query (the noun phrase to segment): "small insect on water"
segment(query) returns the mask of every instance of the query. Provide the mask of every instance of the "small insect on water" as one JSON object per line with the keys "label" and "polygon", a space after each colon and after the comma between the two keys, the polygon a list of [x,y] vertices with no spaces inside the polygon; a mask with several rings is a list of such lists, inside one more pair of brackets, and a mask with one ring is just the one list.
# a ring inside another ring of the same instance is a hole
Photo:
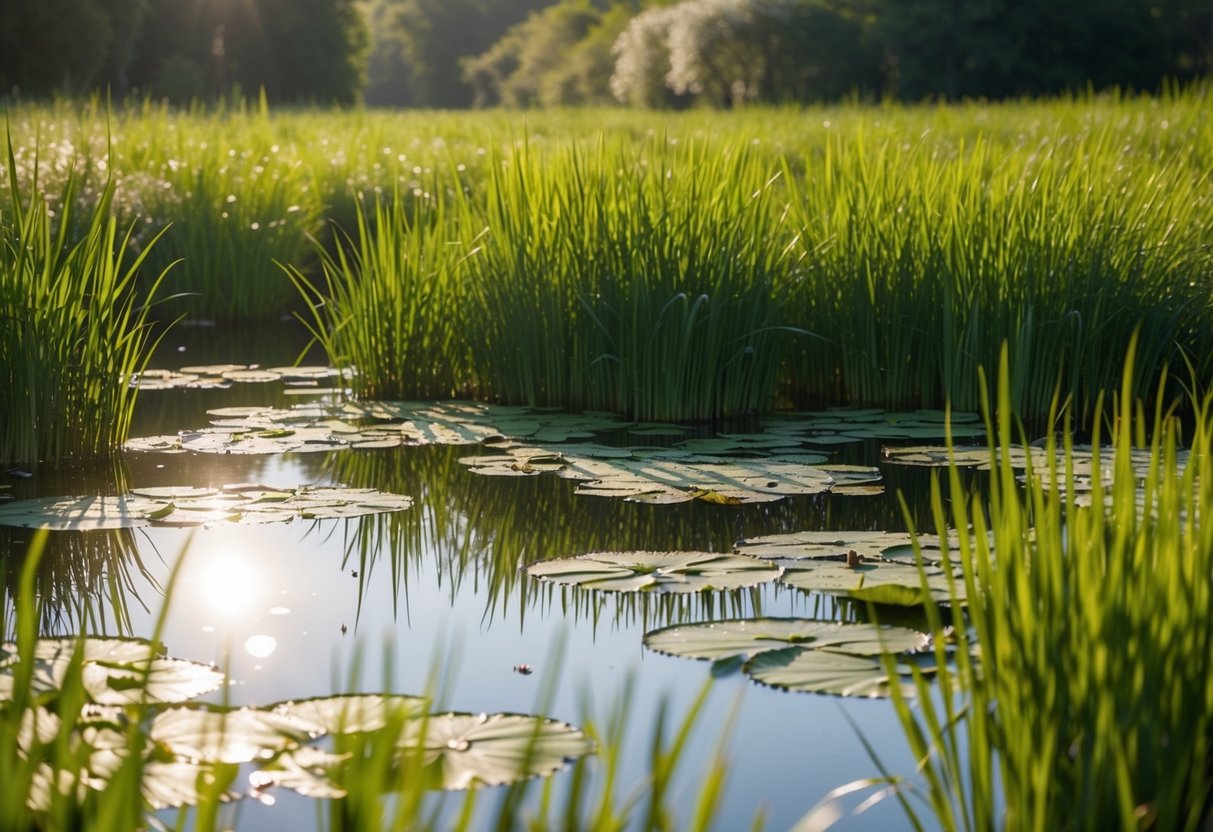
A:
{"label": "small insect on water", "polygon": [[342,623],[340,627],[340,631],[343,636],[346,635],[348,629],[346,624]]}
{"label": "small insect on water", "polygon": [[533,673],[533,668],[530,664],[518,664],[513,667],[513,671],[521,675],[529,675]]}

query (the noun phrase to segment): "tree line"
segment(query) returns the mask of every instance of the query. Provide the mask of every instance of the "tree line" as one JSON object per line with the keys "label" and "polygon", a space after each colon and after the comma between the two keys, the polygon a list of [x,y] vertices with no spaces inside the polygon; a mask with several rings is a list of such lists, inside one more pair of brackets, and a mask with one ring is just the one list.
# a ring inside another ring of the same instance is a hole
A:
{"label": "tree line", "polygon": [[1206,0],[829,0],[6,0],[0,11],[0,95],[25,98],[84,94],[99,90],[183,102],[264,91],[272,101],[431,107],[595,105],[617,103],[655,107],[830,101],[849,96],[910,100],[1008,97],[1107,87],[1153,90],[1168,79],[1184,81],[1213,73],[1213,4]]}

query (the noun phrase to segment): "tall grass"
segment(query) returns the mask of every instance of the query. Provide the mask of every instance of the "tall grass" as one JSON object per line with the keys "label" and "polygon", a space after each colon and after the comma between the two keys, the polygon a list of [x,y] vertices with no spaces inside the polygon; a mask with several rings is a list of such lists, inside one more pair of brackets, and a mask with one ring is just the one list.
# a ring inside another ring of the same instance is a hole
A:
{"label": "tall grass", "polygon": [[[114,144],[105,147],[99,106],[18,107],[13,114],[18,180],[38,175],[50,193],[66,180],[77,155],[92,166],[82,171],[75,216],[88,216],[112,175],[118,217],[138,221],[135,243],[173,221],[153,255],[158,266],[181,257],[180,289],[198,294],[189,309],[202,316],[235,319],[281,314],[301,299],[272,260],[289,265],[311,304],[346,291],[344,315],[325,310],[313,325],[333,331],[334,360],[355,360],[384,396],[422,393],[435,366],[445,377],[429,387],[494,398],[697,419],[785,404],[978,405],[977,365],[992,366],[1003,339],[1013,350],[1012,402],[1025,417],[1045,417],[1056,381],[1074,404],[1077,420],[1090,420],[1098,393],[1116,387],[1128,333],[1141,327],[1135,382],[1142,391],[1186,355],[1206,382],[1213,373],[1213,247],[1213,120],[1208,119],[1210,87],[1199,85],[1153,97],[1104,96],[986,104],[747,110],[739,113],[528,112],[524,128],[512,113],[273,112],[247,103],[217,112],[179,111],[136,102],[113,113]],[[306,240],[327,218],[353,242],[343,267],[336,244],[325,241],[326,267]],[[390,285],[405,253],[442,287],[443,306],[408,280]],[[438,248],[456,240],[470,259],[455,267]],[[821,336],[780,338],[779,326]],[[37,161],[29,147],[56,149]]]}
{"label": "tall grass", "polygon": [[306,274],[295,265],[283,265],[298,291],[307,299],[311,314],[304,322],[334,364],[359,368],[351,383],[356,394],[371,398],[448,397],[457,393],[469,393],[468,332],[452,323],[467,318],[468,295],[457,270],[473,244],[472,230],[449,221],[442,194],[432,202],[410,202],[397,190],[390,199],[375,198],[373,208],[357,203],[355,238],[335,227],[336,242],[331,252],[317,242],[324,281],[323,290],[313,285]]}
{"label": "tall grass", "polygon": [[[1010,418],[1011,384],[1004,353],[998,393],[997,436],[988,505],[962,492],[955,468],[950,473],[951,502],[934,488],[935,524],[967,530],[950,559],[962,569],[969,600],[967,620],[956,619],[954,668],[948,669],[945,639],[937,640],[941,687],[957,695],[933,695],[920,677],[917,712],[895,692],[895,701],[908,741],[921,762],[918,780],[896,783],[901,793],[923,789],[930,819],[944,829],[1054,829],[1205,830],[1213,816],[1213,599],[1213,530],[1208,522],[1213,503],[1213,395],[1195,400],[1190,439],[1182,423],[1159,404],[1154,409],[1151,435],[1141,406],[1134,407],[1131,364],[1112,409],[1111,446],[1098,460],[1090,506],[1078,500],[1070,441],[1049,440],[1046,465],[1021,490],[1008,458],[1019,441]],[[1151,463],[1143,480],[1133,472],[1129,453],[1139,445],[1149,449]],[[916,828],[930,826],[907,799],[903,804]],[[1189,439],[1189,456],[1181,462],[1180,437]],[[930,609],[938,632],[946,621]]]}
{"label": "tall grass", "polygon": [[488,393],[508,401],[610,410],[641,419],[702,420],[745,415],[769,406],[778,374],[783,298],[778,281],[785,244],[772,199],[775,178],[762,158],[742,145],[708,146],[655,139],[643,144],[601,143],[594,149],[572,144],[550,151],[525,148],[495,168],[486,192],[487,235],[481,251],[471,262],[478,299],[472,352]]}
{"label": "tall grass", "polygon": [[821,156],[807,160],[792,206],[802,229],[802,277],[795,295],[796,318],[818,329],[836,348],[803,358],[805,372],[791,382],[797,396],[823,396],[835,392],[849,402],[889,405],[938,405],[947,400],[960,409],[976,409],[981,397],[977,367],[994,365],[1004,340],[1011,349],[1010,402],[1018,414],[1044,417],[1057,383],[1085,423],[1100,392],[1114,389],[1121,376],[1123,350],[1135,330],[1141,330],[1134,383],[1143,391],[1159,378],[1161,367],[1183,350],[1209,371],[1207,337],[1213,262],[1207,242],[1213,227],[1209,174],[1196,172],[1179,156],[1125,161],[1123,131],[1102,125],[1082,132],[1003,143],[979,135],[949,145],[928,138],[844,136],[828,142]]}
{"label": "tall grass", "polygon": [[167,272],[157,274],[145,295],[137,291],[137,277],[149,249],[133,256],[129,248],[130,234],[120,235],[112,212],[113,188],[109,184],[84,220],[82,236],[72,237],[75,182],[69,177],[57,199],[61,211],[56,217],[36,184],[23,200],[10,142],[8,155],[10,202],[0,227],[0,461],[32,463],[74,457],[100,457],[115,451],[126,438],[138,390],[130,386],[132,376],[146,366],[154,344],[149,304]]}

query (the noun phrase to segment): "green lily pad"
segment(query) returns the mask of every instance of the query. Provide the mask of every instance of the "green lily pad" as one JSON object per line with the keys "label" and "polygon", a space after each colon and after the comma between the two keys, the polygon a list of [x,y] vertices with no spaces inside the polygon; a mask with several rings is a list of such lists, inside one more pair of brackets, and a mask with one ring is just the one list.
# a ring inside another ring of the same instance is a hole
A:
{"label": "green lily pad", "polygon": [[696,493],[707,492],[719,495],[730,503],[764,502],[790,495],[809,495],[827,492],[834,483],[831,475],[817,467],[764,459],[742,460],[726,463],[683,463],[662,459],[607,460],[568,458],[566,467],[559,472],[559,476],[583,481],[576,493],[585,495],[621,497],[625,499],[650,502],[685,502],[696,498]]}
{"label": "green lily pad", "polygon": [[[145,640],[89,637],[82,640],[75,638],[40,639],[36,644],[33,659],[32,689],[40,694],[54,694],[61,690],[78,649],[81,657],[80,679],[91,702],[101,705],[128,705],[143,702],[169,704],[185,701],[213,691],[222,684],[224,675],[208,664],[168,657]],[[15,644],[0,645],[0,702],[11,701],[18,657]]]}
{"label": "green lily pad", "polygon": [[620,592],[647,591],[662,593],[685,593],[746,588],[773,580],[781,574],[781,569],[769,561],[736,555],[701,552],[598,552],[570,558],[537,562],[528,566],[526,571],[531,576],[563,585],[578,586],[591,590]]}
{"label": "green lily pad", "polygon": [[45,497],[7,502],[0,506],[0,525],[61,530],[84,531],[128,528],[146,525],[150,522],[142,510],[150,502],[141,498],[118,497]]}
{"label": "green lily pad", "polygon": [[397,695],[367,694],[349,694],[283,702],[266,707],[272,713],[287,716],[306,726],[312,733],[366,733],[380,730],[389,724],[420,716],[424,713],[429,700],[424,697]]}
{"label": "green lily pad", "polygon": [[139,489],[127,496],[110,498],[85,497],[43,498],[7,503],[0,507],[0,525],[68,530],[118,529],[150,525],[179,527],[232,522],[257,523],[288,521],[296,517],[308,519],[334,519],[405,510],[412,505],[412,497],[363,488],[319,487],[272,491],[263,486],[238,485],[218,489],[177,486]]}
{"label": "green lily pad", "polygon": [[315,736],[307,722],[295,719],[291,715],[250,708],[229,709],[189,706],[177,706],[160,711],[152,720],[149,734],[152,741],[177,758],[234,764],[270,759],[278,753],[308,742]]}
{"label": "green lily pad", "polygon": [[250,773],[249,782],[254,795],[258,795],[273,787],[287,788],[301,795],[315,799],[340,799],[348,793],[335,782],[334,778],[339,776],[341,765],[349,758],[349,754],[337,754],[311,746],[302,746],[281,753],[264,766]]}
{"label": "green lily pad", "polygon": [[405,753],[421,752],[426,772],[433,787],[450,790],[509,784],[533,777],[550,775],[572,761],[593,752],[594,744],[580,729],[556,720],[517,714],[470,714],[448,713],[408,722],[396,745]]}
{"label": "green lily pad", "polygon": [[[843,562],[831,561],[817,561],[787,568],[780,579],[783,583],[803,590],[839,594],[879,604],[893,604],[903,606],[913,606],[925,603],[930,596],[940,603],[950,603],[948,578],[944,571],[935,567],[925,567],[927,586],[923,588],[918,568],[915,564],[888,560],[873,561],[865,560],[852,567]],[[957,600],[963,603],[965,599],[964,582],[956,577]]]}
{"label": "green lily pad", "polygon": [[739,656],[750,658],[763,652],[791,647],[814,650],[828,650],[859,655],[878,655],[884,652],[898,652],[923,649],[928,642],[925,634],[907,628],[866,624],[837,623],[785,618],[760,618],[727,620],[697,624],[672,626],[647,633],[644,637],[645,646],[657,652],[688,658],[714,661]]}
{"label": "green lily pad", "polygon": [[[745,669],[750,677],[763,684],[785,690],[859,697],[881,697],[890,695],[891,682],[880,657],[854,655],[823,650],[802,650],[795,647],[759,653],[747,662]],[[915,686],[903,677],[897,680],[906,696],[914,696]]]}
{"label": "green lily pad", "polygon": [[738,553],[761,557],[798,560],[828,558],[846,558],[849,552],[855,552],[858,557],[879,559],[887,549],[912,544],[912,538],[910,534],[879,531],[806,531],[757,537],[737,544],[735,548]]}

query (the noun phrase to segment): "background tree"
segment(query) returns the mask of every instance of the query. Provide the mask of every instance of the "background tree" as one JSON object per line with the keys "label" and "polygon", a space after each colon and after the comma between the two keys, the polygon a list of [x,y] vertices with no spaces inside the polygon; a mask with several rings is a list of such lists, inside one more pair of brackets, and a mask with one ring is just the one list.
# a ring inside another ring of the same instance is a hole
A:
{"label": "background tree", "polygon": [[[473,88],[474,106],[502,105],[511,107],[546,106],[587,103],[584,89],[576,72],[570,75],[566,65],[573,54],[580,54],[582,63],[587,57],[585,50],[577,51],[576,46],[587,39],[592,29],[601,26],[605,14],[586,0],[564,0],[530,15],[526,20],[513,26],[486,52],[463,61],[464,76]],[[610,70],[608,61],[601,79],[601,92],[605,93]],[[583,71],[590,69],[583,63]]]}
{"label": "background tree", "polygon": [[78,94],[105,87],[124,72],[131,57],[120,42],[126,35],[116,30],[121,26],[138,26],[142,11],[138,1],[125,8],[123,3],[106,0],[5,0],[0,18],[0,91],[7,93],[16,91],[25,96],[44,96],[53,93]]}

